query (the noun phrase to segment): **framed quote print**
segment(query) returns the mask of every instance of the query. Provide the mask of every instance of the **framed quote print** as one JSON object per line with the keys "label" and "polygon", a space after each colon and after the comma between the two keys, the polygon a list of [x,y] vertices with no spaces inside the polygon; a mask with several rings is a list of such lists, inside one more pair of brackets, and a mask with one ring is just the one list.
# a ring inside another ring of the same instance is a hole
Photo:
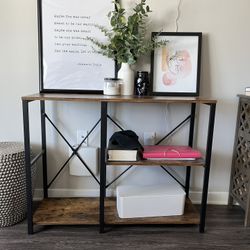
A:
{"label": "framed quote print", "polygon": [[104,34],[95,26],[98,25],[109,27],[109,22],[107,14],[114,9],[114,5],[111,0],[93,0],[89,1],[79,0],[38,0],[39,35],[40,65],[40,93],[56,92],[61,93],[102,93],[104,77],[115,77],[115,64],[114,60],[105,57],[94,50],[91,43],[86,37],[93,37],[103,42],[105,41]]}
{"label": "framed quote print", "polygon": [[174,96],[198,96],[199,94],[200,77],[201,57],[201,51],[202,33],[173,32],[162,32],[160,33],[152,33],[152,39],[159,41],[167,41],[165,46],[157,48],[152,52],[151,59],[151,91],[153,95]]}

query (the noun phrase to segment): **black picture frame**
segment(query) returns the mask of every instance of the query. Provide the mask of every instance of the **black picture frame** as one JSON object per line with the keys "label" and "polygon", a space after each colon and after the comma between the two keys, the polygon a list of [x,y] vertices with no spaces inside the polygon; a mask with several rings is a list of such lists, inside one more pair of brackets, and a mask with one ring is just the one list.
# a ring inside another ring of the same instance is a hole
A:
{"label": "black picture frame", "polygon": [[[72,93],[95,94],[103,94],[103,83],[105,77],[115,77],[117,73],[117,65],[115,61],[94,52],[89,49],[89,54],[85,54],[83,48],[87,45],[82,43],[81,49],[81,41],[89,43],[88,48],[92,48],[90,41],[86,41],[83,35],[85,30],[87,35],[95,37],[95,32],[100,36],[100,31],[93,24],[101,24],[108,23],[108,18],[106,14],[114,8],[114,4],[109,0],[96,0],[90,1],[86,6],[86,2],[81,0],[37,0],[38,32],[39,60],[39,89],[40,93]],[[79,39],[73,46],[73,29],[75,30]],[[68,47],[72,47],[71,54],[62,51],[69,51]],[[56,31],[56,28],[60,29],[61,26],[62,33]],[[76,27],[77,22],[79,27],[88,27],[85,29]],[[56,55],[55,47],[60,51]],[[66,44],[63,50],[63,43]],[[91,13],[97,13],[92,16]],[[79,53],[84,56],[80,57]],[[79,14],[81,10],[83,14]],[[63,38],[58,39],[59,36]],[[66,39],[68,39],[68,44]]]}
{"label": "black picture frame", "polygon": [[199,96],[200,82],[201,57],[202,37],[202,32],[152,32],[152,39],[159,40],[168,41],[166,46],[154,49],[151,54],[151,94],[157,96]]}

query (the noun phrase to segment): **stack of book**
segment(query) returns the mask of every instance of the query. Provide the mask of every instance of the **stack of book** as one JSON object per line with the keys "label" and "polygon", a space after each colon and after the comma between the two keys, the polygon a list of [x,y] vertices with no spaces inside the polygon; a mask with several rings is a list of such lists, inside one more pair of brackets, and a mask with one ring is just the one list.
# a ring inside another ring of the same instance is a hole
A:
{"label": "stack of book", "polygon": [[143,158],[145,159],[154,160],[194,160],[198,158],[201,158],[202,156],[201,152],[192,148],[188,146],[180,146],[160,145],[157,145],[153,146],[144,146]]}
{"label": "stack of book", "polygon": [[109,146],[107,153],[108,161],[137,161],[142,159],[142,155],[140,151],[135,149],[136,150],[123,149],[112,147]]}
{"label": "stack of book", "polygon": [[245,95],[250,96],[250,87],[246,87],[245,90]]}
{"label": "stack of book", "polygon": [[151,146],[152,145],[148,146],[144,146],[144,150],[142,154],[139,150],[137,150],[117,149],[113,147],[108,149],[107,156],[108,154],[108,160],[111,161],[137,161],[142,159],[155,160],[194,160],[202,157],[202,156],[201,152],[188,146],[157,145]]}

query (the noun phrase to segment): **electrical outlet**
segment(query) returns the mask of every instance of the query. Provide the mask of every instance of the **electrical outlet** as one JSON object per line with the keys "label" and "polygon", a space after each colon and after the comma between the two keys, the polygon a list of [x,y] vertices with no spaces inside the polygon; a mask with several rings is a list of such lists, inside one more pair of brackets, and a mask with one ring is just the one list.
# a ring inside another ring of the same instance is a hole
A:
{"label": "electrical outlet", "polygon": [[[88,133],[88,131],[79,129],[77,131],[77,144],[80,144],[87,135]],[[83,146],[88,146],[88,138],[87,138],[82,145]]]}
{"label": "electrical outlet", "polygon": [[144,145],[155,145],[156,133],[154,132],[144,132]]}

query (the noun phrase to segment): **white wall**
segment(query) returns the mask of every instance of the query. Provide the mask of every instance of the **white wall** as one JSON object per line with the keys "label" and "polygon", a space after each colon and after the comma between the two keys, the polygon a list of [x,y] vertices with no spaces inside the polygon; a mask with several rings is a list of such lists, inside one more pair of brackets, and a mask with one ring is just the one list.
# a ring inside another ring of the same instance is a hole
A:
{"label": "white wall", "polygon": [[[250,85],[249,63],[250,53],[249,47],[250,41],[250,30],[246,27],[250,22],[250,16],[248,12],[250,5],[249,0],[183,0],[180,8],[179,31],[203,31],[201,95],[213,98],[218,100],[214,138],[213,154],[209,190],[211,194],[208,201],[218,203],[225,203],[228,190],[237,106],[237,94],[245,92],[243,88]],[[0,54],[0,141],[23,141],[22,122],[21,96],[30,94],[38,91],[38,70],[36,0],[9,0],[0,2],[0,35],[1,39]],[[187,110],[184,106],[167,107],[160,105],[142,105],[135,106],[121,104],[116,107],[111,107],[110,112],[125,126],[134,130],[141,136],[144,130],[149,131],[156,130],[159,137],[171,129]],[[99,116],[98,105],[85,104],[87,105],[59,103],[55,105],[48,104],[48,111],[72,143],[76,142],[76,128],[89,129]],[[176,31],[175,22],[178,0],[147,0],[153,11],[152,20],[149,25],[149,31],[157,31],[161,29],[165,31]],[[71,177],[66,169],[62,175],[52,187],[54,194],[64,194],[67,190],[69,195],[71,190],[80,190],[80,194],[92,194],[91,189],[95,193],[97,186],[91,178]],[[68,150],[58,136],[48,126],[48,146],[50,159],[49,178],[66,158]],[[141,169],[135,168],[126,178],[122,178],[120,183],[138,183],[164,182],[166,176],[160,168],[147,168]],[[38,105],[31,104],[31,120],[32,144],[35,152],[40,141]],[[207,118],[203,115],[207,110],[200,110],[201,118],[197,128],[200,136],[196,141],[199,148],[204,149],[206,127],[203,125]],[[202,172],[198,170],[193,173],[192,184],[194,199],[201,189]],[[143,58],[136,68],[149,70],[149,58]],[[180,142],[182,138],[187,139],[187,126],[171,142]],[[99,133],[95,132],[90,139],[90,145],[97,145],[99,141]],[[123,0],[126,6],[131,5],[134,0]],[[109,171],[109,177],[114,176],[119,170]],[[151,115],[144,116],[146,112]]]}

